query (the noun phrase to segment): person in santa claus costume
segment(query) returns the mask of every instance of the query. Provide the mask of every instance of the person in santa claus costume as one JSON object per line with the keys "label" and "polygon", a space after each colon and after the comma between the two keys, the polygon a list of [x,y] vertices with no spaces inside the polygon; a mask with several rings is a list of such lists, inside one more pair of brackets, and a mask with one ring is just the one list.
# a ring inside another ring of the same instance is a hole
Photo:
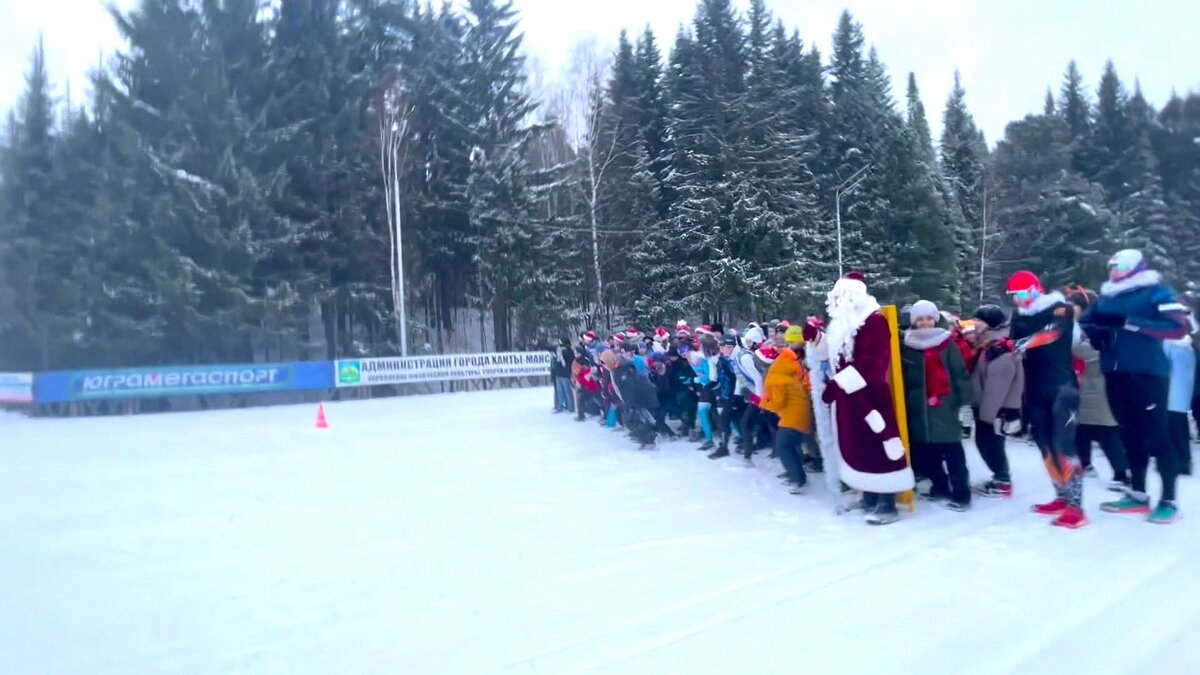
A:
{"label": "person in santa claus costume", "polygon": [[870,295],[861,274],[851,273],[836,283],[826,299],[829,321],[825,337],[833,376],[826,383],[822,399],[831,406],[839,453],[838,473],[841,480],[851,487],[862,491],[866,522],[875,525],[891,524],[899,519],[895,494],[914,489],[914,476],[901,441],[888,380],[891,360],[891,330],[875,298]]}

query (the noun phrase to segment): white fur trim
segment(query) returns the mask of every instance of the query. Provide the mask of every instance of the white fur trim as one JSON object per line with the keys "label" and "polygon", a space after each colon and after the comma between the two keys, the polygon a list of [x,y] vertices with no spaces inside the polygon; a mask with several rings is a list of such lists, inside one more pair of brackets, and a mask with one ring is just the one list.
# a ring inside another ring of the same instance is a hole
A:
{"label": "white fur trim", "polygon": [[1158,305],[1157,310],[1162,313],[1181,311],[1186,311],[1189,309],[1184,304],[1177,302],[1172,302]]}
{"label": "white fur trim", "polygon": [[1029,316],[1038,314],[1055,305],[1066,302],[1065,298],[1061,292],[1056,291],[1050,293],[1044,294],[1035,299],[1029,307],[1018,307],[1018,313],[1022,315]]}
{"label": "white fur trim", "polygon": [[1157,285],[1161,282],[1161,275],[1158,271],[1147,270],[1135,274],[1127,278],[1117,282],[1107,281],[1101,285],[1101,296],[1113,296],[1122,294],[1126,292],[1140,288]]}
{"label": "white fur trim", "polygon": [[[861,472],[854,469],[843,460],[838,464],[840,479],[851,487],[861,491],[866,491],[884,494],[897,493],[912,490],[915,485],[915,478],[911,467],[907,466],[900,470],[881,474]],[[900,439],[895,439],[898,443]]]}
{"label": "white fur trim", "polygon": [[950,331],[944,328],[939,328],[935,327],[930,329],[910,329],[905,332],[903,339],[905,346],[915,349],[923,351],[940,346],[950,339],[951,335]]}
{"label": "white fur trim", "polygon": [[900,438],[894,437],[884,442],[884,449],[889,459],[893,461],[897,461],[905,455],[905,448]]}
{"label": "white fur trim", "polygon": [[852,394],[858,392],[866,387],[866,382],[857,369],[851,365],[838,372],[833,379],[846,394]]}
{"label": "white fur trim", "polygon": [[872,410],[864,419],[872,431],[877,434],[882,433],[886,425],[886,424],[881,414],[876,410]]}

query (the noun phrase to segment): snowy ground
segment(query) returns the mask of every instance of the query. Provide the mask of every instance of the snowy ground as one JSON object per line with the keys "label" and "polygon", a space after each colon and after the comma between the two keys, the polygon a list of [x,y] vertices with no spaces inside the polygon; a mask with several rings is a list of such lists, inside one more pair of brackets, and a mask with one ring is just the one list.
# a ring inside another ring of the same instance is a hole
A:
{"label": "snowy ground", "polygon": [[[1026,508],[1050,493],[1037,452],[1021,444],[1011,449],[1018,489],[1012,501],[982,501],[966,515],[924,505],[898,525],[869,529],[857,516],[834,517],[821,484],[797,498],[776,483],[776,462],[710,461],[683,442],[640,453],[622,436],[551,413],[547,389],[390,399],[328,406],[331,430],[312,430],[313,406],[115,418],[40,421],[0,415],[0,668],[7,673],[705,673],[1115,673],[1190,672],[1200,660],[1200,516],[1166,528],[1100,513],[1094,506],[1107,495],[1093,478],[1086,487],[1093,525],[1075,532],[1052,528]],[[1181,503],[1200,511],[1200,487],[1184,478]]]}

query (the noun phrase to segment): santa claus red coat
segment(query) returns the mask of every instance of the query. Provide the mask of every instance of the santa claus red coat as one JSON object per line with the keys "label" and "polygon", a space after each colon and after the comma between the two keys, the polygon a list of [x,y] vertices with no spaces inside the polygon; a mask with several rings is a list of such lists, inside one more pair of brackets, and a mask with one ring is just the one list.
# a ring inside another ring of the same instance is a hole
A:
{"label": "santa claus red coat", "polygon": [[877,303],[860,279],[846,278],[838,281],[829,297],[830,322],[826,332],[830,362],[835,368],[835,376],[828,382],[822,400],[832,405],[840,458],[838,475],[848,486],[862,491],[882,494],[903,492],[914,488],[914,477],[901,440],[888,381],[891,357],[891,330]]}

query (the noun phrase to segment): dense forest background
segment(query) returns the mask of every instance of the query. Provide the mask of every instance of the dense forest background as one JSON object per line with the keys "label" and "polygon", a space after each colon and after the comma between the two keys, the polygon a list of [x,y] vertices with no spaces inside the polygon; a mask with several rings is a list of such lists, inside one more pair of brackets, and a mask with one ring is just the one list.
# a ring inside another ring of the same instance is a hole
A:
{"label": "dense forest background", "polygon": [[0,135],[0,370],[233,362],[398,354],[403,332],[411,352],[514,348],[584,327],[797,316],[813,312],[839,271],[836,222],[840,203],[845,269],[863,270],[880,301],[903,302],[921,297],[967,311],[1000,295],[1004,277],[1019,267],[1038,271],[1049,284],[1097,283],[1112,250],[1136,246],[1190,298],[1200,292],[1200,95],[1175,96],[1158,110],[1109,63],[1094,87],[1069,63],[1062,83],[1047,90],[1044,111],[1014,122],[990,149],[968,110],[965,83],[958,83],[944,108],[942,138],[933,139],[913,74],[895,83],[849,12],[836,25],[831,54],[819,54],[757,0],[743,16],[726,0],[700,0],[691,25],[674,36],[620,35],[614,53],[578,54],[567,82],[548,87],[523,57],[519,18],[505,0],[474,0],[430,6],[404,0],[281,0],[265,11],[260,0],[143,0],[132,13],[112,15],[129,44],[95,72],[92,98],[82,102],[55,87],[40,44],[32,52],[25,92]]}

